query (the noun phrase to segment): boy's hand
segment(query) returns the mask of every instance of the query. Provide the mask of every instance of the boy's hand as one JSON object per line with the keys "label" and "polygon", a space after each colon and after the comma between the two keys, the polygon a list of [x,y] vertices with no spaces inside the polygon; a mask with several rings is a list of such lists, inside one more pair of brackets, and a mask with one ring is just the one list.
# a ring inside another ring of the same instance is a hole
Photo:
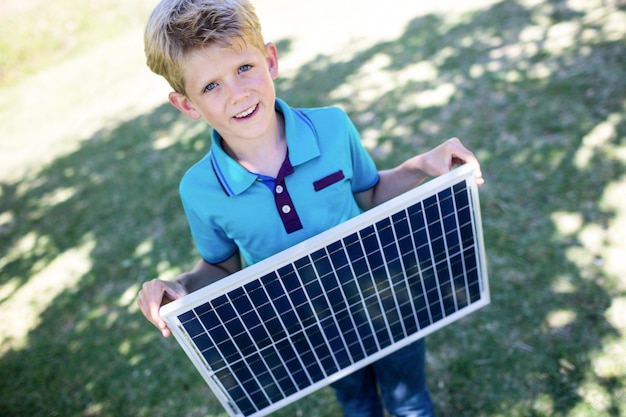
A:
{"label": "boy's hand", "polygon": [[418,156],[421,170],[426,174],[433,177],[442,175],[450,171],[454,166],[468,163],[476,166],[476,179],[479,186],[484,183],[479,163],[474,154],[465,147],[458,138],[451,138],[435,148],[423,154]]}
{"label": "boy's hand", "polygon": [[454,166],[467,163],[476,167],[476,175],[477,185],[481,186],[484,182],[478,161],[472,152],[465,148],[458,138],[452,138],[431,150],[413,157],[393,169],[379,171],[379,181],[374,187],[356,194],[355,197],[359,205],[363,210],[367,210],[407,191],[418,185],[428,178],[442,175],[450,171]]}
{"label": "boy's hand", "polygon": [[187,290],[184,287],[178,280],[174,281],[166,281],[155,279],[144,283],[141,290],[138,295],[137,303],[145,317],[159,329],[164,337],[169,337],[172,333],[161,317],[159,311],[160,307],[187,294]]}
{"label": "boy's hand", "polygon": [[160,330],[164,337],[169,337],[172,333],[160,315],[160,307],[170,302],[183,297],[189,293],[219,280],[241,269],[242,265],[238,250],[233,255],[226,260],[216,264],[211,264],[201,260],[197,264],[192,271],[181,274],[174,281],[166,281],[155,279],[144,283],[142,288],[138,295],[137,303],[140,308],[143,315]]}

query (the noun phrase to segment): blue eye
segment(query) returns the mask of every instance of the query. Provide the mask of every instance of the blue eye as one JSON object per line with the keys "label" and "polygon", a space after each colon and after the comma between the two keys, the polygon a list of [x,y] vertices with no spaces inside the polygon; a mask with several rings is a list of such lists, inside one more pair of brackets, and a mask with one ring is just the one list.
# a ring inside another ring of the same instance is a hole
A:
{"label": "blue eye", "polygon": [[246,65],[242,65],[239,69],[239,73],[245,72],[250,70],[252,67],[251,65],[247,64]]}
{"label": "blue eye", "polygon": [[204,89],[205,92],[208,92],[216,88],[217,87],[217,83],[211,82],[213,83],[209,83]]}

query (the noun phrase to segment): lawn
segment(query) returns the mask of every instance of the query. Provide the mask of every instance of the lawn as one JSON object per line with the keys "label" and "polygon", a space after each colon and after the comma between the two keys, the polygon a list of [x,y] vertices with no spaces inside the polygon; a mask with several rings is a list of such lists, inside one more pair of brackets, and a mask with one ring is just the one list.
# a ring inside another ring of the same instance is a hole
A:
{"label": "lawn", "polygon": [[[439,416],[626,417],[626,6],[618,0],[518,0],[462,2],[445,1],[429,6],[403,0],[347,2],[325,0],[299,5],[279,0],[256,0],[268,39],[278,44],[282,71],[277,83],[278,95],[294,106],[339,105],[349,112],[381,169],[390,167],[451,137],[458,136],[479,156],[487,182],[480,193],[492,299],[491,305],[428,337],[428,380]],[[167,86],[143,66],[142,27],[155,1],[0,0],[0,382],[0,415],[8,417],[40,416],[137,417],[226,415],[175,341],[164,338],[141,317],[134,300],[142,282],[154,277],[171,278],[193,265],[196,257],[176,191],[183,172],[209,148],[208,127],[186,120],[166,102]],[[274,416],[328,417],[341,415],[330,389],[325,388],[279,411]]]}

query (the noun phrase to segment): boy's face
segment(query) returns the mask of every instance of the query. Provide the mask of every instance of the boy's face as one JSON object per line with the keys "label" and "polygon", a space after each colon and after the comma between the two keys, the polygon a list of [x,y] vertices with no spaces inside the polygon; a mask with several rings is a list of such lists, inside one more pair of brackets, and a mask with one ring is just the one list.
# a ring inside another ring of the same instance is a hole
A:
{"label": "boy's face", "polygon": [[184,65],[184,74],[186,95],[174,92],[170,93],[170,102],[182,112],[193,119],[203,119],[221,134],[227,142],[255,139],[273,133],[270,129],[275,128],[276,115],[274,107],[275,93],[273,81],[278,75],[277,53],[274,44],[268,44],[263,51],[245,44],[241,47],[238,43],[235,47],[224,47],[212,45],[190,54],[186,59]]}

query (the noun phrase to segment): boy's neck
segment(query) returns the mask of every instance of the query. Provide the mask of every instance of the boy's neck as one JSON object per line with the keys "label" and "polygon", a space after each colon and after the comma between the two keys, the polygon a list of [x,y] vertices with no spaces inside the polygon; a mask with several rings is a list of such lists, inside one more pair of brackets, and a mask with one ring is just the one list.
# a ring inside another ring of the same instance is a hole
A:
{"label": "boy's neck", "polygon": [[250,172],[269,176],[276,177],[285,157],[287,149],[284,119],[282,113],[276,111],[276,128],[272,129],[276,134],[253,141],[230,143],[222,138],[222,146],[225,152]]}

